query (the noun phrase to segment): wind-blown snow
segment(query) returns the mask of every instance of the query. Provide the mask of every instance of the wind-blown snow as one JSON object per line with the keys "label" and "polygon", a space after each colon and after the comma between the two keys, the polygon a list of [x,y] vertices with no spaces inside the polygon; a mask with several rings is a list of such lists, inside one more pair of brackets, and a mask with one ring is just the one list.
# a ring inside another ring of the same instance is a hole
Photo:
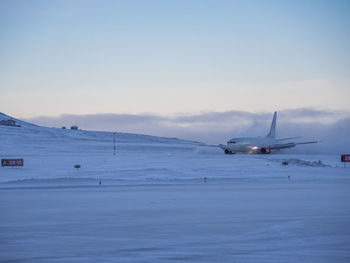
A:
{"label": "wind-blown snow", "polygon": [[[0,158],[24,158],[24,168],[0,167],[0,261],[39,262],[214,262],[345,262],[350,260],[350,208],[348,204],[350,197],[350,168],[344,168],[338,155],[273,154],[269,155],[224,155],[220,149],[203,145],[197,142],[135,134],[120,133],[116,135],[117,155],[113,155],[113,133],[47,128],[33,125],[17,120],[22,127],[0,126]],[[81,169],[75,169],[74,164],[81,164]],[[281,164],[287,160],[287,167]]]}

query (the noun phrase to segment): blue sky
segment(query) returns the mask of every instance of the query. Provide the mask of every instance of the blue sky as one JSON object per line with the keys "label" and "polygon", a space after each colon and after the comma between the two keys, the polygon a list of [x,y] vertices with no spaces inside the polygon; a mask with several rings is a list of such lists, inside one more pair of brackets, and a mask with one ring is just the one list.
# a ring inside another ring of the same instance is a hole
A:
{"label": "blue sky", "polygon": [[20,118],[29,118],[37,116],[58,116],[62,114],[140,114],[149,113],[161,115],[192,114],[207,112],[224,112],[233,110],[253,112],[271,112],[275,110],[307,108],[340,111],[350,111],[350,51],[350,1],[4,1],[0,3],[0,99],[2,112]]}

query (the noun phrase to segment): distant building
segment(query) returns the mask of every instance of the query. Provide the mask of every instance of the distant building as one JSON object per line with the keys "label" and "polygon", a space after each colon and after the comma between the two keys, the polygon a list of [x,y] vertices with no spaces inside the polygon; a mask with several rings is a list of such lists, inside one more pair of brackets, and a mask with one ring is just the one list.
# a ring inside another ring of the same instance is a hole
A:
{"label": "distant building", "polygon": [[17,122],[11,119],[7,119],[9,120],[2,120],[0,121],[0,125],[9,126],[17,127],[21,127],[21,125],[17,125],[16,123]]}
{"label": "distant building", "polygon": [[65,125],[64,127],[63,125],[62,129],[66,129]]}
{"label": "distant building", "polygon": [[73,127],[72,125],[70,129],[73,130],[78,130],[78,126],[74,125]]}

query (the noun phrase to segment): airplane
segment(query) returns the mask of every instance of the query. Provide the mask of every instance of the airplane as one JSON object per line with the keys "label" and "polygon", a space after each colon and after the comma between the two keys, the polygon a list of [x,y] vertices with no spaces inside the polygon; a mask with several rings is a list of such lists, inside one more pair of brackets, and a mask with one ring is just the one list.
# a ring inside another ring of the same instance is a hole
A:
{"label": "airplane", "polygon": [[252,154],[270,154],[272,150],[277,150],[289,148],[292,148],[298,145],[305,144],[318,143],[318,141],[298,142],[284,142],[286,141],[299,138],[300,137],[293,137],[280,139],[276,139],[275,136],[276,132],[276,128],[277,112],[274,112],[273,118],[269,133],[264,137],[249,137],[233,138],[228,141],[227,145],[219,144],[218,146],[223,149],[225,154],[245,153]]}

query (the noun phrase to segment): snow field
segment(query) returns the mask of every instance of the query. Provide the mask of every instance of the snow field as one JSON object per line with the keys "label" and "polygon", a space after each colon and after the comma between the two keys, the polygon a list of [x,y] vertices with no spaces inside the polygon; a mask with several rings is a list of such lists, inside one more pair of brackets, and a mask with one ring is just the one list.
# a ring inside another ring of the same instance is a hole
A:
{"label": "snow field", "polygon": [[[23,122],[22,128],[0,127],[0,158],[24,158],[24,168],[0,167],[0,262],[330,262],[350,262],[350,179],[350,168],[343,168],[339,155],[302,155],[287,153],[264,155],[224,155],[220,149],[204,146],[200,143],[135,134],[117,134],[117,155],[113,156],[113,133],[74,131],[34,126]],[[75,169],[74,164],[80,164],[82,169]],[[283,160],[290,163],[286,166],[282,165]]]}

